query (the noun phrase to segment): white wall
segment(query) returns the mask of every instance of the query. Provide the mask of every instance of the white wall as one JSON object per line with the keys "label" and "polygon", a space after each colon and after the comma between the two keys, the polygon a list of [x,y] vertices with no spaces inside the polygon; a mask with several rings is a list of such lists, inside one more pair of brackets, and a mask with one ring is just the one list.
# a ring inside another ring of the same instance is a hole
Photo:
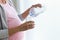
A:
{"label": "white wall", "polygon": [[[47,5],[47,10],[45,12],[37,17],[36,22],[38,24],[36,25],[37,28],[36,28],[36,30],[35,30],[33,35],[31,34],[30,33],[27,35],[27,40],[60,40],[60,1],[59,0],[40,0],[42,3],[45,3]],[[27,6],[28,6],[28,5]],[[32,36],[31,35],[32,35]],[[30,37],[29,36],[30,36]],[[33,37],[33,38],[32,37]],[[32,39],[31,38],[32,38]]]}

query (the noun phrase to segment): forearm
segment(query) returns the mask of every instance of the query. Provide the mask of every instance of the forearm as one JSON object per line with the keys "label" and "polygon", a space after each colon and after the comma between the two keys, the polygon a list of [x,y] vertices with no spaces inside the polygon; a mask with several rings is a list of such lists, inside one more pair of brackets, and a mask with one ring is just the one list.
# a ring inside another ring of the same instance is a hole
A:
{"label": "forearm", "polygon": [[9,36],[11,36],[16,33],[20,31],[20,32],[23,31],[24,31],[34,28],[34,22],[33,21],[29,21],[27,22],[26,22],[22,24],[17,27],[8,29]]}
{"label": "forearm", "polygon": [[20,26],[13,28],[8,29],[9,36],[11,36],[16,33],[20,31],[25,31],[25,29],[27,28],[23,27],[23,25],[20,25]]}
{"label": "forearm", "polygon": [[9,36],[10,36],[18,32],[19,31],[18,27],[14,27],[16,28],[12,28],[8,29],[8,32]]}
{"label": "forearm", "polygon": [[21,14],[23,16],[21,17],[25,19],[28,15],[31,8],[28,8],[25,12]]}
{"label": "forearm", "polygon": [[24,19],[28,16],[30,9],[36,7],[34,8],[38,7],[41,8],[43,6],[40,4],[37,4],[33,5],[25,11],[22,15],[22,16]]}

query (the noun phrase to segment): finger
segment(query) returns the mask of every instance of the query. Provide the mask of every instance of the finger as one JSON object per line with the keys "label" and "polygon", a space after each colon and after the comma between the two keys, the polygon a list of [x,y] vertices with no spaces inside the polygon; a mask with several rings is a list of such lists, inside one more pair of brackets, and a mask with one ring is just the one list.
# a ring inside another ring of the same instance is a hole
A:
{"label": "finger", "polygon": [[29,21],[26,23],[34,23],[34,21]]}
{"label": "finger", "polygon": [[34,21],[29,21],[22,24],[25,25],[26,25],[30,23],[34,23]]}
{"label": "finger", "polygon": [[28,25],[26,29],[30,29],[34,28],[34,25],[29,25],[29,27]]}
{"label": "finger", "polygon": [[34,28],[34,24],[28,24],[30,25],[26,25],[25,28],[27,30]]}
{"label": "finger", "polygon": [[26,26],[34,26],[36,24],[29,24]]}
{"label": "finger", "polygon": [[34,25],[34,23],[29,23],[26,25]]}
{"label": "finger", "polygon": [[41,8],[42,6],[43,5],[37,4],[36,6]]}
{"label": "finger", "polygon": [[29,29],[34,28],[34,24],[32,24],[28,26]]}
{"label": "finger", "polygon": [[34,7],[40,7],[41,9],[42,5],[40,4],[31,5]]}

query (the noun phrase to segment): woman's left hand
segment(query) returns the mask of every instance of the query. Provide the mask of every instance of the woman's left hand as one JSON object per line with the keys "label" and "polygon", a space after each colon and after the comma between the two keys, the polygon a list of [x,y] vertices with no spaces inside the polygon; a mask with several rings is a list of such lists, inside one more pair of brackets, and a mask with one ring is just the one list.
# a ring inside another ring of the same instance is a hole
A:
{"label": "woman's left hand", "polygon": [[32,5],[31,8],[36,7],[40,7],[41,9],[42,5],[40,4],[34,4],[36,5]]}

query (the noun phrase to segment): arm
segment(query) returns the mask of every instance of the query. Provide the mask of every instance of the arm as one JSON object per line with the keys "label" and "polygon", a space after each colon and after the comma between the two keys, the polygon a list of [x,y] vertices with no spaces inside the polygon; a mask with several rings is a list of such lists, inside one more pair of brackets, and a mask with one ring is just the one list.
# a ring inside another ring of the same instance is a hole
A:
{"label": "arm", "polygon": [[8,29],[9,36],[10,36],[20,31],[26,31],[26,30],[34,28],[34,22],[32,21],[28,21],[30,22],[26,22],[17,27]]}
{"label": "arm", "polygon": [[15,28],[8,29],[8,32],[9,36],[10,36],[18,32],[19,32],[19,27],[15,27]]}
{"label": "arm", "polygon": [[[24,23],[19,26],[14,28],[8,29],[9,35],[10,36],[20,31],[23,31],[34,28],[34,22],[33,21],[29,21],[29,22]],[[22,14],[21,13],[21,17],[23,18],[23,21],[28,15],[31,8],[36,7],[41,7],[41,4],[37,4],[35,5],[34,5],[28,9]]]}
{"label": "arm", "polygon": [[41,9],[42,5],[40,4],[37,4],[33,5],[29,8],[23,13],[20,15],[18,16],[22,19],[20,20],[24,20],[28,15],[31,8],[36,7],[40,7]]}
{"label": "arm", "polygon": [[18,15],[21,20],[23,21],[28,15],[31,8],[28,8],[25,12],[19,15]]}

